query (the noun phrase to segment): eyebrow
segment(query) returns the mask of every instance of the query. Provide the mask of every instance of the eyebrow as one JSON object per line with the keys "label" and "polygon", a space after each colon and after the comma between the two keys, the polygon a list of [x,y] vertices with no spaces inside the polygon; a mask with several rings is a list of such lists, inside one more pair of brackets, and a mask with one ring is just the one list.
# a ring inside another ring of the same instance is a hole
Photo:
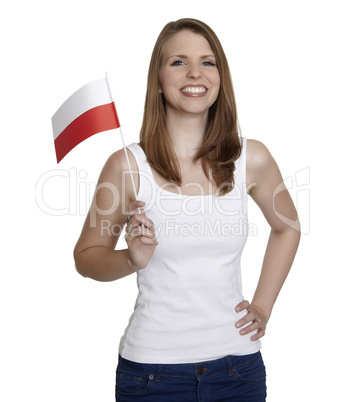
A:
{"label": "eyebrow", "polygon": [[[173,55],[169,57],[168,57],[167,61],[168,60],[175,57],[182,58],[188,58],[188,56],[186,55]],[[208,55],[204,55],[200,56],[200,59],[210,58],[209,57],[215,58],[215,55],[214,54],[210,54]]]}

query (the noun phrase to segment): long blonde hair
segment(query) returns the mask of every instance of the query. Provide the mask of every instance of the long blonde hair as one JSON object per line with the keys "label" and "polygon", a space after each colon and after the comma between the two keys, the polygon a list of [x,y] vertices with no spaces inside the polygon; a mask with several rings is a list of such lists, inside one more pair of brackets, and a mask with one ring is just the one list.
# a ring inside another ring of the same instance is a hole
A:
{"label": "long blonde hair", "polygon": [[181,19],[170,23],[163,28],[157,40],[152,53],[148,74],[148,79],[144,113],[140,136],[140,144],[144,151],[151,166],[163,177],[168,181],[181,186],[182,182],[179,164],[166,128],[166,115],[164,95],[159,93],[160,86],[159,73],[163,57],[163,48],[168,39],[182,30],[188,30],[194,33],[202,35],[209,43],[215,56],[220,78],[220,89],[218,97],[214,104],[210,107],[203,144],[199,148],[194,159],[196,161],[201,158],[202,166],[207,178],[214,181],[218,188],[220,196],[232,190],[234,183],[235,160],[239,158],[242,151],[234,92],[228,63],[224,51],[218,38],[211,28],[201,21],[194,19]]}

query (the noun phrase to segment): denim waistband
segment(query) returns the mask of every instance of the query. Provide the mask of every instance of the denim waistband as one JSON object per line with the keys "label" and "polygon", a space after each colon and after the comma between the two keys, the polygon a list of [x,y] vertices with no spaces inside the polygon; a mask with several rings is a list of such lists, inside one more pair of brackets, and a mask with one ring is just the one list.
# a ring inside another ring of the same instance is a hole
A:
{"label": "denim waistband", "polygon": [[123,358],[119,354],[118,361],[119,363],[135,371],[144,375],[154,375],[157,381],[162,376],[178,376],[198,378],[211,375],[228,370],[230,375],[234,373],[236,368],[249,363],[255,360],[261,356],[261,352],[259,351],[255,353],[247,355],[235,356],[230,355],[215,360],[193,363],[169,364],[151,364],[134,362]]}

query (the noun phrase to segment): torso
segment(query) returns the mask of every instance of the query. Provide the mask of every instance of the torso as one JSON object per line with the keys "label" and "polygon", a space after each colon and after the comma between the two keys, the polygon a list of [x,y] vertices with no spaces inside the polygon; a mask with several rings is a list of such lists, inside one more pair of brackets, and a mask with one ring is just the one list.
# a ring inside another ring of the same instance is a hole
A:
{"label": "torso", "polygon": [[240,192],[245,184],[246,169],[245,153],[236,162],[235,191],[222,197],[200,197],[201,189],[206,193],[210,184],[204,174],[200,163],[192,164],[182,163],[184,185],[179,189],[183,190],[182,196],[170,196],[155,186],[167,191],[166,181],[151,169],[143,151],[136,143],[129,147],[134,160],[133,171],[138,167],[141,179],[137,198],[145,203],[145,213],[154,223],[159,244],[145,269],[139,271],[137,281],[139,289],[135,310],[121,340],[119,352],[123,358],[144,363],[188,363],[215,359],[230,354],[251,354],[260,349],[260,343],[250,341],[249,336],[241,337],[234,323],[244,316],[235,312],[236,305],[242,300],[240,261],[243,248],[248,236],[248,224],[246,202],[246,194]]}

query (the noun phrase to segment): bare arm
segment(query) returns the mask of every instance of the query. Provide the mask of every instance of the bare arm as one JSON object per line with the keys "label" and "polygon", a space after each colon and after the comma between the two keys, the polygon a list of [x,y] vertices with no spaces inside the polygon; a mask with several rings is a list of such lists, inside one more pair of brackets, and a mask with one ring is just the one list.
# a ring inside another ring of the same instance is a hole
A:
{"label": "bare arm", "polygon": [[277,164],[265,146],[258,141],[248,140],[247,155],[247,184],[250,188],[249,194],[262,211],[271,229],[261,271],[259,282],[251,304],[246,301],[242,302],[236,310],[240,311],[246,308],[249,313],[236,325],[240,327],[252,321],[254,322],[239,333],[243,334],[258,330],[258,334],[251,336],[252,341],[263,336],[275,302],[292,265],[298,246],[300,238],[300,226],[296,210],[289,193],[283,184],[283,180]]}
{"label": "bare arm", "polygon": [[[146,217],[145,213],[141,214],[136,213],[137,207],[143,207],[144,203],[135,200],[134,191],[128,175],[122,175],[128,168],[123,149],[110,156],[101,173],[89,213],[86,219],[79,239],[74,249],[74,258],[77,271],[83,276],[100,281],[112,281],[131,274],[145,267],[157,243],[154,238],[154,232],[153,223]],[[128,249],[120,250],[114,250],[122,230],[130,217],[130,223],[140,231],[138,238],[127,239]],[[132,167],[136,165],[133,156],[129,154]],[[134,174],[135,184],[138,189],[138,177]]]}

